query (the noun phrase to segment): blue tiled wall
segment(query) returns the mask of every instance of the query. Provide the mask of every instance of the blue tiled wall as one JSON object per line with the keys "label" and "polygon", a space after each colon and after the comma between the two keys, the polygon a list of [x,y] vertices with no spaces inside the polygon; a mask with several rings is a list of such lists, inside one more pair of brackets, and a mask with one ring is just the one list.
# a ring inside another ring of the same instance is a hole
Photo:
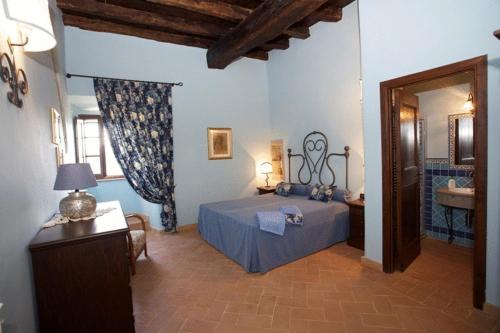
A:
{"label": "blue tiled wall", "polygon": [[[437,203],[436,196],[436,190],[441,187],[447,187],[449,178],[455,179],[457,187],[468,187],[473,186],[473,180],[469,175],[469,171],[450,169],[449,164],[447,159],[426,159],[425,167],[424,194],[425,199],[424,206],[424,220],[427,237],[443,240],[448,240],[448,231],[444,213],[444,207]],[[454,244],[472,247],[474,236],[473,227],[466,227],[466,210],[453,209],[453,218],[455,234]]]}

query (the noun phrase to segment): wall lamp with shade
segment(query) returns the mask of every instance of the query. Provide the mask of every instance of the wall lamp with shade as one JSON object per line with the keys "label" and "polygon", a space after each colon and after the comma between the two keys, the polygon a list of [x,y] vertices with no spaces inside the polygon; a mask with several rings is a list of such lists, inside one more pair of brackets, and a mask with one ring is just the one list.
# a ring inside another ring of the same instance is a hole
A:
{"label": "wall lamp with shade", "polygon": [[[8,83],[11,89],[7,94],[8,100],[21,109],[23,102],[19,94],[26,95],[28,92],[28,82],[26,74],[23,69],[17,69],[15,61],[13,47],[23,47],[25,52],[41,52],[49,50],[55,47],[56,43],[51,23],[48,0],[1,0],[6,23],[4,27],[7,31],[10,54],[2,53],[0,57],[1,70],[0,75],[2,81]],[[20,41],[16,40],[20,37]]]}
{"label": "wall lamp with shade", "polygon": [[464,103],[463,108],[465,111],[472,112],[474,110],[473,97],[472,92],[470,92],[468,96],[468,98],[466,102]]}
{"label": "wall lamp with shade", "polygon": [[269,187],[269,182],[268,184],[269,178],[269,174],[271,174],[273,172],[272,165],[270,162],[264,162],[260,164],[259,169],[260,173],[266,175],[266,187]]}

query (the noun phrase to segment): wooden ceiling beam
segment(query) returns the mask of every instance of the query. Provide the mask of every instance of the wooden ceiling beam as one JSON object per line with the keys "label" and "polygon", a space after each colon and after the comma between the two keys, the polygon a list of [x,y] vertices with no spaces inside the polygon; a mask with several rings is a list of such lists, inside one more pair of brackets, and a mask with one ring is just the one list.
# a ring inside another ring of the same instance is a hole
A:
{"label": "wooden ceiling beam", "polygon": [[[148,2],[165,5],[191,11],[197,13],[222,19],[234,22],[240,22],[250,15],[253,11],[252,9],[233,4],[220,1],[208,0],[147,0]],[[284,34],[291,37],[303,39],[308,38],[310,35],[307,27],[294,27],[283,31]],[[307,29],[307,32],[303,29]]]}
{"label": "wooden ceiling beam", "polygon": [[82,29],[100,32],[106,32],[132,36],[155,40],[157,41],[184,45],[203,48],[208,48],[215,42],[211,39],[201,37],[191,36],[173,33],[150,29],[124,24],[117,23],[95,18],[90,18],[63,13],[63,21],[64,25],[74,26]]}
{"label": "wooden ceiling beam", "polygon": [[280,38],[273,40],[266,43],[258,47],[260,48],[267,51],[271,51],[273,49],[277,49],[284,50],[289,48],[289,40],[284,38]]}
{"label": "wooden ceiling beam", "polygon": [[287,28],[297,22],[303,19],[328,1],[326,0],[266,0],[245,19],[233,30],[225,35],[209,48],[207,55],[208,68],[216,68],[223,69],[233,61],[256,47],[276,38]]}
{"label": "wooden ceiling beam", "polygon": [[283,34],[287,36],[299,39],[306,39],[310,37],[310,32],[309,27],[305,26],[294,26],[285,30]]}
{"label": "wooden ceiling beam", "polygon": [[311,26],[321,21],[326,22],[339,22],[342,18],[342,8],[338,7],[334,4],[327,4],[323,6],[318,10],[305,18],[300,22],[298,24],[307,26]]}
{"label": "wooden ceiling beam", "polygon": [[189,21],[183,18],[170,16],[168,17],[161,14],[134,9],[101,2],[93,0],[57,0],[58,7],[62,10],[99,18],[116,20],[134,24],[146,25],[163,29],[168,29],[183,33],[207,37],[221,36],[227,31],[224,27],[206,22],[201,23],[194,21]]}
{"label": "wooden ceiling beam", "polygon": [[[63,12],[63,21],[64,25],[72,26],[91,31],[114,33],[154,40],[161,42],[164,42],[208,49],[215,41],[215,40],[207,38],[185,35],[172,33],[123,24],[117,23],[95,18],[90,18],[68,14]],[[264,50],[259,51],[257,50],[244,55],[246,57],[263,60],[268,60],[267,52]]]}
{"label": "wooden ceiling beam", "polygon": [[[172,30],[181,34],[195,35],[204,37],[217,38],[223,35],[227,32],[227,28],[212,23],[191,21],[178,17],[167,17],[161,14],[105,3],[93,0],[57,0],[57,5],[61,10],[69,15],[79,16],[82,15],[99,19],[119,21],[136,25],[146,25],[155,28]],[[285,38],[263,46],[265,50],[279,49],[283,50],[289,48],[289,42]]]}
{"label": "wooden ceiling beam", "polygon": [[253,10],[248,8],[220,1],[206,0],[148,0],[146,1],[174,7],[175,7],[219,18],[230,21],[241,21],[251,14]]}

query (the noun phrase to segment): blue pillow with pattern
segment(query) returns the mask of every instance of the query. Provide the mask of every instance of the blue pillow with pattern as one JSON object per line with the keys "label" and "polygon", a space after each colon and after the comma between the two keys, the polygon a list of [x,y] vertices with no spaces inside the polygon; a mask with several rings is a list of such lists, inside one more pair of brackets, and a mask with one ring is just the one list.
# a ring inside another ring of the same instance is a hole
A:
{"label": "blue pillow with pattern", "polygon": [[336,186],[326,185],[320,185],[316,184],[318,185],[313,186],[309,198],[311,200],[321,201],[326,202],[331,201],[333,197],[335,192]]}
{"label": "blue pillow with pattern", "polygon": [[290,196],[289,195],[292,191],[293,186],[289,183],[285,182],[281,182],[276,185],[276,187],[275,194],[278,195],[286,197]]}

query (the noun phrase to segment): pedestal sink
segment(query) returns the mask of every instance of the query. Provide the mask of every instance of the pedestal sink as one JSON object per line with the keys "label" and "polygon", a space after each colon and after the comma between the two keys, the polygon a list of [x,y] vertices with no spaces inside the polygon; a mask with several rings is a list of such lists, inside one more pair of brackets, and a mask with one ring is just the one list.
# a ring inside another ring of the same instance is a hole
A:
{"label": "pedestal sink", "polygon": [[457,208],[460,209],[467,209],[467,217],[466,222],[467,226],[471,227],[471,215],[473,215],[469,213],[475,209],[474,188],[455,188],[451,189],[447,187],[443,187],[436,190],[437,202],[445,207],[445,217],[448,229],[448,235],[449,233],[448,242],[451,244],[454,238],[453,221],[453,209]]}
{"label": "pedestal sink", "polygon": [[452,207],[466,209],[474,209],[475,204],[474,201],[474,188],[457,188],[451,189],[444,187],[437,189],[437,202],[442,205]]}

